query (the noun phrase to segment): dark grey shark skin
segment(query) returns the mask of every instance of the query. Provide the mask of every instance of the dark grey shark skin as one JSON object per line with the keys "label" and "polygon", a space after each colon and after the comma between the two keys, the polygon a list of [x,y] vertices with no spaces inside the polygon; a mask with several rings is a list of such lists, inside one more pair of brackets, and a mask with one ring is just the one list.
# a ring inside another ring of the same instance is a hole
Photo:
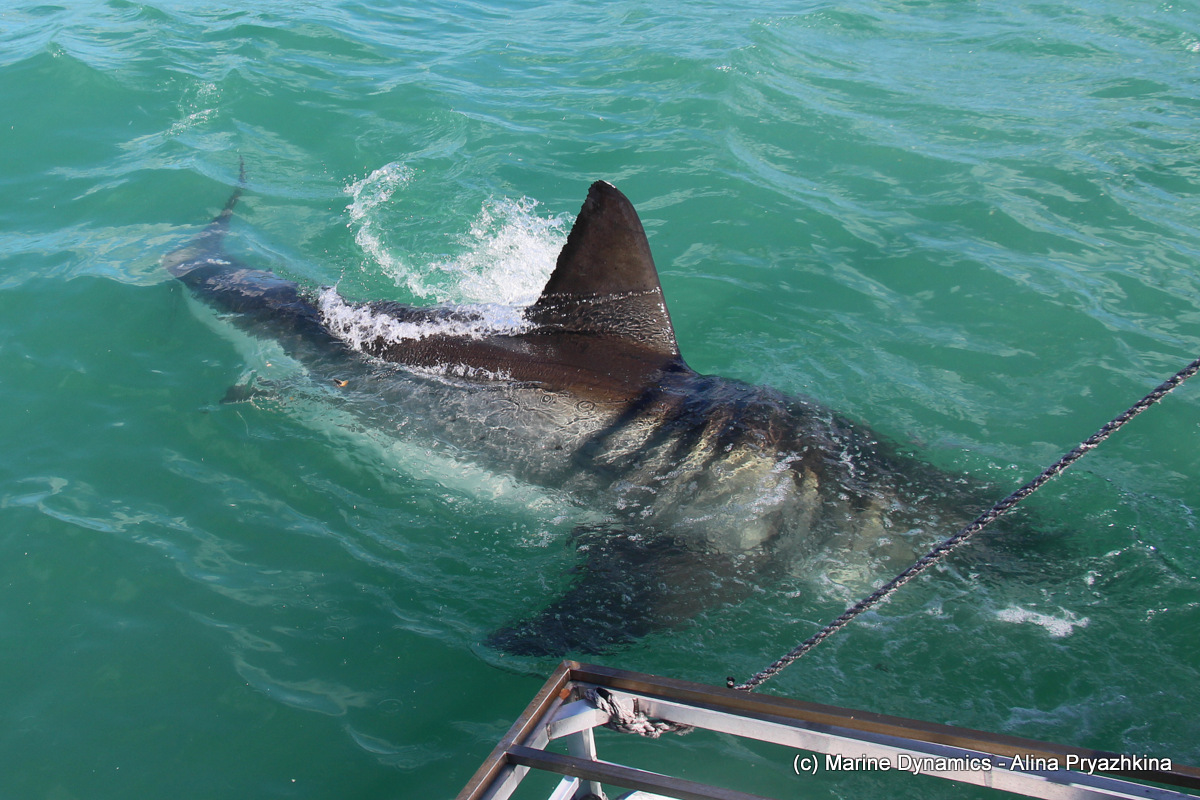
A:
{"label": "dark grey shark skin", "polygon": [[435,440],[455,454],[482,460],[535,485],[564,489],[598,509],[603,521],[578,528],[573,538],[583,558],[566,592],[535,615],[493,632],[487,644],[512,653],[534,655],[604,652],[748,594],[820,550],[838,549],[852,567],[896,549],[902,560],[937,531],[958,522],[970,492],[964,482],[894,452],[871,433],[813,402],[765,388],[696,373],[682,360],[643,226],[629,200],[608,182],[593,184],[542,295],[525,311],[526,327],[491,331],[471,308],[413,307],[387,301],[353,305],[314,296],[270,272],[248,268],[225,253],[222,245],[240,189],[202,234],[162,260],[166,270],[254,335],[274,338],[319,379],[334,379],[371,400],[358,405],[373,423]]}

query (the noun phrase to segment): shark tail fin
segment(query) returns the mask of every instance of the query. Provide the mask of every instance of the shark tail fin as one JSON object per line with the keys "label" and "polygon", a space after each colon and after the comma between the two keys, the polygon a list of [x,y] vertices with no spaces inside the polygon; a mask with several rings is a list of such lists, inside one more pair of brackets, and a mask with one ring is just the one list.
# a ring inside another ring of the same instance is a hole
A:
{"label": "shark tail fin", "polygon": [[546,332],[593,335],[625,340],[666,356],[679,357],[675,335],[644,229],[632,204],[620,191],[607,182],[597,181],[592,186],[557,261],[556,266],[540,297],[527,311],[528,318]]}
{"label": "shark tail fin", "polygon": [[209,224],[186,245],[164,256],[162,260],[163,265],[173,277],[182,279],[202,263],[215,257],[221,252],[224,238],[227,232],[236,206],[245,189],[246,181],[244,158],[239,157],[239,182],[221,211]]}
{"label": "shark tail fin", "polygon": [[193,239],[185,245],[163,256],[162,263],[169,273],[187,283],[186,277],[189,273],[220,255],[222,244],[229,229],[229,222],[233,217],[233,211],[246,188],[246,158],[238,158],[238,185],[230,196],[220,213]]}
{"label": "shark tail fin", "polygon": [[225,206],[214,220],[210,226],[220,224],[223,228],[222,233],[227,229],[229,221],[232,217],[236,205],[246,187],[246,174],[245,170],[244,157],[239,156],[239,177],[238,184],[228,200]]}
{"label": "shark tail fin", "polygon": [[216,216],[205,230],[198,236],[197,241],[203,240],[211,251],[219,250],[224,236],[227,232],[236,206],[246,187],[246,177],[244,157],[239,156],[239,177],[238,184],[227,201],[221,212]]}

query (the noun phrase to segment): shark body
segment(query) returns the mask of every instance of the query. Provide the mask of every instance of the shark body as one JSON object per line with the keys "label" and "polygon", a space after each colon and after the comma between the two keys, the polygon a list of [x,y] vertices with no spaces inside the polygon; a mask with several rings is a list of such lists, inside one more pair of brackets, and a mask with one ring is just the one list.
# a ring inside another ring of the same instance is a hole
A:
{"label": "shark body", "polygon": [[548,282],[521,325],[492,330],[470,307],[413,307],[387,301],[350,305],[328,292],[319,298],[268,271],[252,269],[226,254],[222,245],[240,189],[201,235],[162,260],[169,272],[252,334],[273,338],[318,377],[350,381],[349,389],[381,398],[364,412],[382,426],[398,424],[388,410],[402,406],[404,432],[427,437],[536,485],[562,489],[595,505],[602,521],[577,528],[573,538],[582,556],[568,589],[534,615],[499,628],[487,643],[509,652],[534,655],[602,652],[691,618],[702,609],[738,599],[818,549],[840,549],[849,561],[892,548],[912,552],[906,544],[954,514],[966,494],[963,481],[894,452],[870,432],[816,403],[745,383],[696,373],[682,359],[644,229],[630,201],[609,183],[597,182],[591,188]]}

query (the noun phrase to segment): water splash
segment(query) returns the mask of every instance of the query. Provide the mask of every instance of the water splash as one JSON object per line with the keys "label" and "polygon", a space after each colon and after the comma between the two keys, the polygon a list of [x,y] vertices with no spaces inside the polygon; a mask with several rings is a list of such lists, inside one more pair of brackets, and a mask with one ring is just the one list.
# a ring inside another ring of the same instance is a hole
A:
{"label": "water splash", "polygon": [[565,242],[570,215],[543,217],[537,214],[538,202],[525,197],[516,200],[502,198],[486,201],[462,240],[466,250],[453,260],[432,264],[433,268],[456,279],[458,301],[474,303],[489,302],[524,307],[535,301],[552,272],[559,252]]}
{"label": "water splash", "polygon": [[386,205],[397,190],[408,186],[414,174],[412,169],[398,162],[392,162],[372,172],[366,177],[347,186],[344,192],[354,198],[346,208],[349,213],[352,226],[357,225],[355,240],[359,247],[387,273],[396,276],[409,272],[407,265],[392,254],[381,237],[378,229],[379,217],[377,210]]}
{"label": "water splash", "polygon": [[401,257],[385,240],[381,229],[396,191],[409,187],[416,173],[410,167],[394,161],[346,187],[346,193],[354,199],[347,207],[351,226],[357,226],[355,242],[379,269],[413,294],[436,303],[489,304],[523,307],[535,301],[553,269],[558,253],[565,242],[571,215],[544,216],[538,213],[539,203],[529,198],[491,198],[484,202],[466,232],[456,239],[461,251],[452,257],[435,257],[422,264]]}

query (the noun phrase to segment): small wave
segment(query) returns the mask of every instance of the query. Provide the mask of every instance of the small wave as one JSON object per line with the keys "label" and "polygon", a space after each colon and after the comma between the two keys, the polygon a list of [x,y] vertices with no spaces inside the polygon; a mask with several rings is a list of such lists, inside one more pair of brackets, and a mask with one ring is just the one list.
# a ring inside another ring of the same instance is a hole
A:
{"label": "small wave", "polygon": [[214,118],[218,112],[221,91],[217,84],[210,82],[203,82],[186,90],[184,99],[178,104],[181,117],[172,124],[164,136],[169,137],[177,136]]}
{"label": "small wave", "polygon": [[273,700],[300,710],[316,712],[330,716],[344,716],[349,709],[370,707],[373,698],[371,694],[353,689],[340,683],[310,677],[296,680],[286,680],[273,675],[265,669],[251,664],[238,652],[233,658],[235,670],[248,684]]}
{"label": "small wave", "polygon": [[[399,770],[412,770],[433,762],[450,758],[448,754],[439,751],[437,747],[427,744],[397,744],[383,738],[366,734],[347,724],[344,729],[359,747],[377,759],[380,763]],[[398,704],[401,701],[392,701]]]}

